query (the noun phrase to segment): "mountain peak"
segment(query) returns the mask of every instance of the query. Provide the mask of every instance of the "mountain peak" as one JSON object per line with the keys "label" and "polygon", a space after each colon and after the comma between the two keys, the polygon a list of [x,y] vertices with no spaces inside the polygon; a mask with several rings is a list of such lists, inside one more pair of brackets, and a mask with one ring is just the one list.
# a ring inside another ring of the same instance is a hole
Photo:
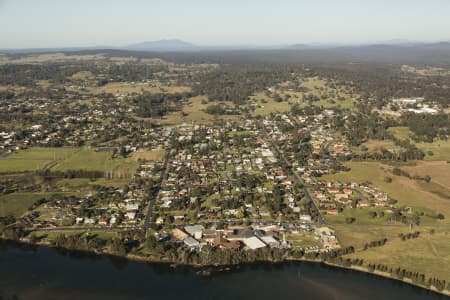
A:
{"label": "mountain peak", "polygon": [[199,49],[196,45],[189,43],[179,39],[161,39],[163,40],[151,41],[147,41],[130,45],[126,48],[133,50],[159,51],[191,51]]}

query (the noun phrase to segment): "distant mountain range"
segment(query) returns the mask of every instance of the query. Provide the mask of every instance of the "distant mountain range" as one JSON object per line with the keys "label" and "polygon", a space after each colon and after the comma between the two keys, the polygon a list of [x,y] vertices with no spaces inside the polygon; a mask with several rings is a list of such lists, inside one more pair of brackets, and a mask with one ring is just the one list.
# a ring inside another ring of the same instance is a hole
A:
{"label": "distant mountain range", "polygon": [[145,51],[196,51],[201,50],[202,47],[177,39],[164,39],[157,41],[148,41],[129,45],[124,48],[130,50]]}
{"label": "distant mountain range", "polygon": [[5,49],[0,51],[12,55],[24,55],[32,53],[53,53],[57,52],[87,54],[96,54],[100,53],[110,56],[131,56],[139,58],[157,58],[187,62],[213,62],[240,63],[244,62],[301,63],[321,63],[334,62],[349,63],[372,62],[411,64],[418,63],[436,65],[450,65],[450,41],[434,43],[419,42],[406,40],[395,40],[376,43],[355,45],[315,43],[284,45],[273,45],[261,46],[253,45],[201,46],[176,39],[143,42],[120,47],[111,46],[32,49]]}
{"label": "distant mountain range", "polygon": [[406,46],[410,47],[440,44],[449,42],[433,43],[428,43],[417,41],[413,41],[405,39],[397,39],[371,43],[355,44],[321,43],[311,43],[284,45],[233,45],[211,46],[205,46],[197,45],[178,39],[165,39],[157,41],[150,41],[129,45],[125,47],[115,47],[117,48],[129,50],[148,51],[171,51],[180,52],[201,51],[216,50],[220,51],[225,50],[281,50],[285,49],[290,50],[328,49],[352,47],[365,47],[385,45],[386,46]]}
{"label": "distant mountain range", "polygon": [[429,47],[442,46],[450,43],[450,41],[439,42],[435,43],[429,43],[417,41],[412,41],[404,39],[398,39],[373,43],[357,44],[318,43],[312,43],[277,45],[233,45],[211,46],[204,46],[191,43],[178,39],[164,39],[156,41],[148,41],[122,46],[110,46],[106,45],[102,46],[80,47],[66,47],[44,48],[10,49],[0,49],[1,52],[20,53],[32,53],[62,51],[77,51],[103,49],[141,51],[164,52],[187,52],[210,51],[245,50],[306,50],[329,49],[341,49],[375,47],[385,46],[398,47]]}

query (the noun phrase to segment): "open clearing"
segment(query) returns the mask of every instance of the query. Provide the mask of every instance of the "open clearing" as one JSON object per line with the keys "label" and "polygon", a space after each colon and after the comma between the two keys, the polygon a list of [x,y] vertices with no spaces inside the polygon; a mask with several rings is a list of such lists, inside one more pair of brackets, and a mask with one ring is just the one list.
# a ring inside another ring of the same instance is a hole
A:
{"label": "open clearing", "polygon": [[[436,140],[432,143],[425,143],[421,142],[416,144],[410,137],[414,134],[406,127],[391,127],[387,130],[390,132],[397,138],[402,140],[407,139],[414,143],[414,144],[426,154],[425,160],[432,161],[441,161],[446,160],[444,161],[450,160],[450,140]],[[428,155],[430,150],[434,155]]]}
{"label": "open clearing", "polygon": [[268,97],[264,92],[260,92],[250,98],[253,100],[258,104],[258,106],[253,113],[254,116],[258,115],[265,116],[270,114],[279,112],[280,113],[287,112],[291,110],[291,105],[288,101],[276,102],[272,97]]}
{"label": "open clearing", "polygon": [[18,64],[37,63],[52,62],[56,62],[75,61],[73,60],[79,61],[94,60],[105,59],[104,54],[86,55],[67,55],[63,53],[49,53],[51,54],[46,54],[30,55],[22,56],[18,58],[10,58],[6,57],[5,59],[0,59],[0,64]]}
{"label": "open clearing", "polygon": [[79,178],[75,178],[71,179],[59,179],[54,181],[53,185],[59,190],[67,192],[93,192],[93,186],[99,186],[110,187],[121,188],[129,183],[131,179],[109,179],[101,178],[97,179]]}
{"label": "open clearing", "polygon": [[[437,140],[432,143],[416,143],[416,146],[423,151],[426,155],[425,160],[431,161],[450,160],[450,140],[445,141],[441,140]],[[434,155],[429,155],[428,153],[430,150],[433,154]]]}
{"label": "open clearing", "polygon": [[402,127],[398,126],[400,127],[392,127],[388,128],[388,132],[392,133],[395,137],[402,140],[406,139],[410,139],[410,138],[412,134],[408,127]]}
{"label": "open clearing", "polygon": [[414,229],[421,232],[419,238],[402,241],[398,236],[399,233],[407,233],[410,231],[406,228],[383,228],[360,226],[362,227],[353,226],[343,230],[337,229],[338,238],[341,238],[342,243],[350,243],[356,241],[355,237],[364,237],[371,241],[385,237],[389,240],[384,246],[372,248],[365,251],[358,251],[345,257],[364,259],[365,263],[384,264],[394,268],[398,267],[422,273],[429,277],[437,277],[448,281],[450,278],[450,269],[445,266],[450,266],[450,231],[446,228],[436,228],[434,234],[430,233],[431,228],[419,227]]}
{"label": "open clearing", "polygon": [[72,75],[71,78],[75,80],[82,80],[91,79],[95,77],[95,76],[92,72],[88,71],[81,71]]}
{"label": "open clearing", "polygon": [[445,161],[418,161],[415,166],[406,166],[400,168],[406,171],[412,176],[417,175],[427,175],[431,176],[432,180],[431,181],[440,185],[447,188],[450,188],[450,164]]}
{"label": "open clearing", "polygon": [[36,147],[23,150],[21,150],[6,157],[0,158],[0,172],[15,172],[32,171],[41,170],[47,167],[53,162],[64,160],[75,154],[75,153],[81,149],[73,148],[45,148]]}
{"label": "open clearing", "polygon": [[360,145],[362,146],[352,149],[357,153],[363,153],[364,151],[360,150],[363,146],[367,148],[367,152],[381,152],[381,149],[393,150],[397,150],[401,148],[397,146],[391,141],[389,140],[370,140]]}
{"label": "open clearing", "polygon": [[160,161],[164,160],[165,151],[162,149],[156,149],[152,150],[145,150],[147,151],[142,150],[135,152],[131,156],[133,160],[140,160],[138,159],[153,161]]}
{"label": "open clearing", "polygon": [[[345,219],[351,217],[355,218],[354,224],[366,224],[364,225],[370,224],[374,225],[375,224],[387,224],[389,214],[385,212],[386,210],[385,208],[354,208],[346,207],[343,212],[338,215],[326,215],[324,216],[328,223],[333,224],[346,224]],[[385,213],[384,217],[378,217],[372,218],[369,216],[369,212],[384,212]]]}
{"label": "open clearing", "polygon": [[[450,215],[450,201],[434,193],[427,189],[425,183],[400,176],[395,176],[391,174],[392,167],[376,162],[350,162],[345,164],[352,169],[348,172],[342,172],[332,175],[324,176],[324,179],[338,180],[343,182],[354,181],[360,183],[368,181],[372,183],[388,194],[392,198],[398,200],[400,205],[404,205],[411,206],[417,210],[425,212],[443,213],[447,218],[442,222],[449,223]],[[390,184],[384,180],[386,176],[390,176],[393,180]]]}
{"label": "open clearing", "polygon": [[[46,197],[49,197],[55,194],[62,194],[60,193],[13,193],[9,194],[0,196],[0,216],[12,215],[16,217],[20,217],[34,204],[36,200]],[[68,193],[69,196],[75,193]]]}
{"label": "open clearing", "polygon": [[111,93],[114,94],[130,94],[135,93],[140,94],[144,92],[157,93],[163,93],[167,94],[178,93],[190,92],[192,88],[184,86],[165,86],[156,84],[140,83],[116,82],[112,82],[100,87],[95,87],[90,89],[93,94]]}
{"label": "open clearing", "polygon": [[19,217],[25,213],[28,209],[28,208],[32,206],[35,201],[43,197],[44,193],[14,193],[11,194],[0,196],[0,216],[12,215],[16,217]]}
{"label": "open clearing", "polygon": [[137,167],[137,163],[133,158],[120,158],[111,159],[111,152],[96,152],[95,150],[87,148],[77,148],[63,147],[61,148],[30,148],[25,150],[21,150],[6,157],[0,159],[0,172],[18,172],[42,170],[46,168],[57,171],[77,170],[98,171],[112,173],[114,177],[131,177],[134,173]]}
{"label": "open clearing", "polygon": [[[183,105],[182,111],[172,112],[161,118],[147,118],[146,120],[155,122],[160,125],[168,126],[179,125],[184,123],[189,124],[193,123],[198,124],[210,124],[215,121],[223,120],[228,121],[235,121],[239,119],[239,116],[235,115],[212,115],[203,111],[210,105],[220,103],[218,102],[209,102],[206,96],[197,96],[191,98],[186,102]],[[234,105],[231,102],[219,102],[231,107]]]}
{"label": "open clearing", "polygon": [[122,158],[122,157],[111,159],[111,152],[97,152],[92,149],[83,148],[68,158],[58,163],[52,170],[58,171],[77,170],[97,171],[106,172],[111,172],[116,177],[131,177],[134,173],[137,167],[137,162],[129,158]]}

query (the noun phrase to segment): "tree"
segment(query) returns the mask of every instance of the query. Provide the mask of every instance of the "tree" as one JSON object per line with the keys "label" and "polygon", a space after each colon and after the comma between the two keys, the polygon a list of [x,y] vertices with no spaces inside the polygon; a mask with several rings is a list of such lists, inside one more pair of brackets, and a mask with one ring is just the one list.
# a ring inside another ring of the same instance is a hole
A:
{"label": "tree", "polygon": [[113,238],[112,240],[111,247],[111,251],[115,254],[119,255],[120,256],[125,256],[127,252],[123,241],[119,238]]}

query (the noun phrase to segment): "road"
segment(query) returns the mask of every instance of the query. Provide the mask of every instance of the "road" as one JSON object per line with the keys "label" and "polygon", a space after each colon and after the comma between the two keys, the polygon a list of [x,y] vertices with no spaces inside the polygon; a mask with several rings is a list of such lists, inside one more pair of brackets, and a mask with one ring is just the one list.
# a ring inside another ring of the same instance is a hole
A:
{"label": "road", "polygon": [[153,189],[151,194],[150,195],[150,199],[144,223],[142,227],[143,230],[146,231],[149,229],[150,223],[151,222],[153,209],[164,179],[165,174],[167,169],[167,165],[169,160],[169,155],[170,154],[166,153],[164,163],[159,178],[157,187]]}
{"label": "road", "polygon": [[274,142],[272,138],[270,138],[265,132],[266,139],[268,139],[272,147],[275,151],[278,157],[282,160],[286,170],[292,174],[296,183],[302,190],[304,194],[308,204],[310,205],[311,210],[317,217],[317,222],[320,226],[321,225],[325,223],[323,218],[320,212],[312,198],[306,186],[301,179],[297,172],[293,169],[291,165],[287,160],[284,155],[279,149]]}
{"label": "road", "polygon": [[128,230],[142,230],[142,226],[113,226],[115,227],[107,226],[103,226],[99,225],[98,226],[94,226],[66,227],[58,227],[36,228],[28,228],[26,229],[32,231],[47,232],[51,232],[56,231],[54,232],[65,231],[85,231],[89,230],[94,231],[98,230],[99,231],[107,231]]}

